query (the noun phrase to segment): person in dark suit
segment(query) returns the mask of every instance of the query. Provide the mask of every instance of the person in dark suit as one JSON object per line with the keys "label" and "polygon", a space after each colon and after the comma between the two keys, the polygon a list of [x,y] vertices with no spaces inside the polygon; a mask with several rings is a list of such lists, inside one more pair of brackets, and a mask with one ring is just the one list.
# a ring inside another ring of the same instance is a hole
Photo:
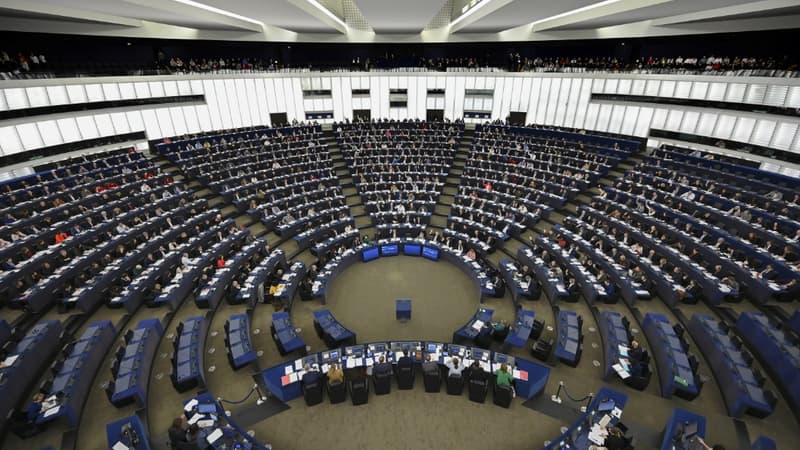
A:
{"label": "person in dark suit", "polygon": [[469,376],[471,380],[486,381],[488,377],[487,372],[483,369],[478,361],[474,361],[470,367]]}
{"label": "person in dark suit", "polygon": [[431,354],[425,354],[425,360],[422,365],[423,372],[427,373],[438,374],[440,369],[438,362],[431,360]]}
{"label": "person in dark suit", "polygon": [[392,369],[391,364],[386,361],[384,356],[381,356],[378,363],[374,365],[373,370],[373,375],[391,374]]}
{"label": "person in dark suit", "polygon": [[173,448],[178,448],[183,443],[187,443],[187,429],[185,428],[184,419],[183,417],[178,417],[174,419],[172,424],[168,430],[168,434],[170,442]]}
{"label": "person in dark suit", "polygon": [[636,340],[632,340],[630,349],[628,351],[628,358],[630,363],[630,367],[631,375],[635,376],[639,376],[643,373],[644,357],[644,350]]}
{"label": "person in dark suit", "polygon": [[312,368],[308,363],[304,367],[305,374],[302,377],[302,381],[303,385],[307,385],[312,384],[320,380],[321,374],[316,368]]}
{"label": "person in dark suit", "polygon": [[397,364],[398,368],[403,367],[408,367],[412,365],[412,361],[405,350],[404,350],[401,357],[397,360]]}
{"label": "person in dark suit", "polygon": [[568,294],[567,297],[570,299],[577,299],[579,295],[579,286],[574,278],[570,278],[565,286]]}
{"label": "person in dark suit", "polygon": [[772,264],[768,264],[764,270],[759,273],[759,277],[763,279],[772,281],[773,280],[778,277],[778,273],[775,269]]}

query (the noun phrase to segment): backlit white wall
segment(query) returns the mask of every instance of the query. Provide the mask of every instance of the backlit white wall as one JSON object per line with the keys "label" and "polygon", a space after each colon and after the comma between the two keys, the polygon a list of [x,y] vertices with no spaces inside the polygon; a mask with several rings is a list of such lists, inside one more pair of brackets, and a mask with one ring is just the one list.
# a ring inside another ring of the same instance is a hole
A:
{"label": "backlit white wall", "polygon": [[[465,111],[491,111],[491,119],[506,118],[512,110],[527,112],[527,122],[647,137],[651,128],[692,133],[800,152],[800,118],[725,110],[598,101],[590,102],[591,93],[625,94],[712,100],[800,108],[800,80],[763,78],[613,74],[391,73],[291,74],[227,75],[171,77],[130,77],[0,81],[0,110],[112,100],[205,94],[206,104],[178,104],[72,113],[0,121],[0,152],[5,155],[68,142],[142,130],[152,139],[211,130],[270,124],[270,113],[285,113],[289,120],[304,120],[308,112],[333,112],[334,120],[353,118],[353,109],[368,109],[374,118],[426,118],[426,109],[443,109],[447,118],[461,118]],[[389,99],[390,89],[407,89],[408,107],[391,109]],[[330,96],[304,99],[303,90],[331,90]],[[494,90],[493,97],[468,97],[465,90]],[[444,89],[444,96],[427,96],[428,89]],[[352,95],[354,89],[369,89],[369,95]]]}

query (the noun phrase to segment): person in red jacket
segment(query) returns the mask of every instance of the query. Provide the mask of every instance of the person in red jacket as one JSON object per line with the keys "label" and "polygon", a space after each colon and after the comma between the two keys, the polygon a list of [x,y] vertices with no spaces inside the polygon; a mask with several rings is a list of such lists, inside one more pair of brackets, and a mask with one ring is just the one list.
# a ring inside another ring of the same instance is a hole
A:
{"label": "person in red jacket", "polygon": [[55,241],[58,245],[59,244],[68,238],[70,236],[65,232],[61,231],[61,232],[56,233],[55,237]]}
{"label": "person in red jacket", "polygon": [[224,256],[219,256],[219,257],[216,262],[217,269],[218,268],[223,268],[225,265],[225,261],[223,257]]}

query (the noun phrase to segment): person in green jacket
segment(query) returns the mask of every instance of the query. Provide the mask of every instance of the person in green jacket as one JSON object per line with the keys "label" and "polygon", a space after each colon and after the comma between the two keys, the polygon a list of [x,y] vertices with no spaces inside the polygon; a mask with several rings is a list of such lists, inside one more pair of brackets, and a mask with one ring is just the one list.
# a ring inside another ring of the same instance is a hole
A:
{"label": "person in green jacket", "polygon": [[501,386],[508,386],[512,389],[512,393],[515,397],[515,392],[512,384],[513,380],[513,376],[511,372],[510,372],[506,363],[502,363],[500,367],[496,372],[496,385]]}

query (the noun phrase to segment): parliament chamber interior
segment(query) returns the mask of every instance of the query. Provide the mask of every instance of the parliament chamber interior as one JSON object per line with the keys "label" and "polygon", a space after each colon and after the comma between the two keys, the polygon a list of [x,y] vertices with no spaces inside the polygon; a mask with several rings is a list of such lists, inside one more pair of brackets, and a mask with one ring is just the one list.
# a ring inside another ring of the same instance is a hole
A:
{"label": "parliament chamber interior", "polygon": [[496,0],[197,0],[42,0],[0,4],[0,410],[0,446],[3,450],[408,449],[745,450],[794,449],[800,440],[800,55],[800,1]]}

